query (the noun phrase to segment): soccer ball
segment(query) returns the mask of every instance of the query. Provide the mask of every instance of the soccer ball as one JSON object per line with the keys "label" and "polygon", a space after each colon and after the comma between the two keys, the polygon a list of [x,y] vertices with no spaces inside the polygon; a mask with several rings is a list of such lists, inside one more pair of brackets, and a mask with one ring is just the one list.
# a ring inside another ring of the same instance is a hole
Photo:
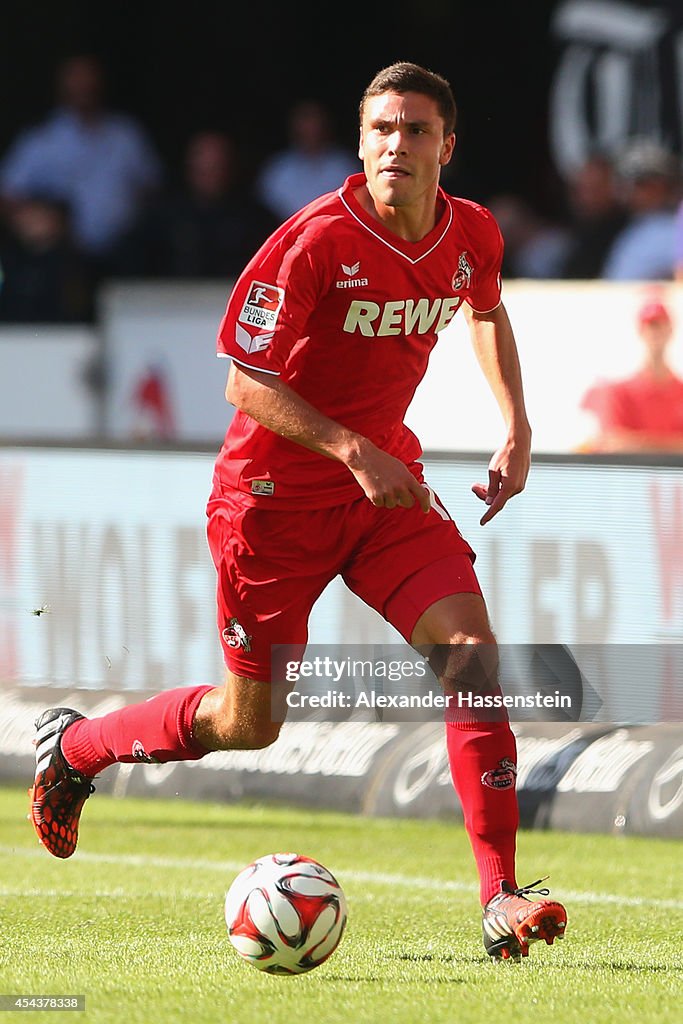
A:
{"label": "soccer ball", "polygon": [[293,853],[276,853],[259,858],[245,868],[235,879],[228,890],[225,901],[225,918],[230,941],[241,956],[259,970],[274,974],[296,974],[308,972],[322,963],[335,951],[342,937],[347,918],[346,900],[340,885],[326,868],[313,859]]}

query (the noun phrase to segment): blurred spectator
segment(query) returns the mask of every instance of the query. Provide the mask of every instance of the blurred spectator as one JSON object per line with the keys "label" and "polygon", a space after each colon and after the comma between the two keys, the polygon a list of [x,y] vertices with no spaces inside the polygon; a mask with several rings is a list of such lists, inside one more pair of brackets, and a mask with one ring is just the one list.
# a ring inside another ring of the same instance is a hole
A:
{"label": "blurred spectator", "polygon": [[618,196],[616,176],[612,159],[605,154],[593,154],[571,176],[568,183],[568,193],[570,208],[570,221],[568,249],[561,267],[561,277],[569,279],[591,279],[600,277],[606,256],[615,238],[627,223],[627,211]]}
{"label": "blurred spectator", "polygon": [[306,204],[321,195],[341,187],[347,176],[361,169],[358,158],[334,142],[330,113],[319,101],[307,100],[294,105],[288,115],[288,147],[265,160],[257,182],[258,195],[280,220],[286,219]]}
{"label": "blurred spectator", "polygon": [[678,207],[676,215],[675,231],[674,272],[675,279],[680,282],[683,282],[683,202],[681,202]]}
{"label": "blurred spectator", "polygon": [[160,196],[142,215],[120,249],[117,260],[117,272],[123,275],[218,278],[236,277],[266,238],[279,225],[279,220],[255,198],[241,178],[237,150],[232,139],[220,131],[200,131],[191,136],[187,145],[184,163],[184,179],[181,187]]}
{"label": "blurred spectator", "polygon": [[8,203],[37,193],[67,202],[72,210],[74,241],[80,250],[94,260],[106,263],[106,257],[135,216],[140,204],[160,180],[161,168],[153,148],[140,125],[132,118],[107,110],[104,99],[104,70],[98,59],[92,56],[77,56],[64,61],[57,69],[56,85],[58,105],[42,124],[25,131],[15,140],[0,165],[0,194]]}
{"label": "blurred spectator", "polygon": [[134,383],[130,399],[133,417],[132,435],[135,441],[159,440],[170,441],[176,437],[176,418],[168,375],[160,364],[149,364],[142,372]]}
{"label": "blurred spectator", "polygon": [[69,228],[69,212],[65,203],[49,198],[34,196],[18,200],[9,207],[3,234],[0,238],[0,264],[3,268],[5,281],[0,297],[0,322],[74,322],[91,320],[93,311],[88,275],[83,260],[72,245]]}
{"label": "blurred spectator", "polygon": [[583,446],[583,450],[609,452],[683,452],[683,380],[676,376],[667,362],[667,350],[673,335],[673,327],[670,313],[661,301],[652,298],[640,309],[638,316],[638,332],[645,348],[645,359],[641,370],[633,376],[624,380],[599,384],[590,389],[580,404],[597,418],[600,433],[587,444]]}
{"label": "blurred spectator", "polygon": [[615,239],[607,255],[602,274],[603,278],[611,280],[646,280],[669,279],[673,276],[674,265],[676,208],[680,199],[680,176],[677,162],[673,155],[655,143],[646,139],[636,139],[629,144],[617,161],[617,172],[623,188],[623,198],[629,214],[629,221]]}
{"label": "blurred spectator", "polygon": [[502,272],[504,276],[514,278],[533,278],[538,279],[561,277],[561,269],[566,257],[568,242],[567,231],[559,225],[548,222],[535,213],[528,203],[520,197],[510,194],[502,194],[492,197],[486,204],[498,222],[505,244]]}

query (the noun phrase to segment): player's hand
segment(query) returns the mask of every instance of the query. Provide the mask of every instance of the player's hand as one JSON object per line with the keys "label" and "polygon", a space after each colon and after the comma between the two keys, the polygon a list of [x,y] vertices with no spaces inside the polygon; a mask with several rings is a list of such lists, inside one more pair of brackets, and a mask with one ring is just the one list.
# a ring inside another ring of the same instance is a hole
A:
{"label": "player's hand", "polygon": [[346,464],[368,498],[375,506],[393,509],[398,507],[411,508],[417,500],[424,513],[429,512],[431,505],[430,495],[426,488],[420,484],[402,461],[365,440],[360,449]]}
{"label": "player's hand", "polygon": [[500,512],[510,498],[524,490],[530,467],[530,441],[516,441],[509,437],[505,444],[495,452],[490,461],[488,471],[489,479],[488,486],[478,483],[472,486],[472,492],[489,506],[480,521],[480,525],[484,525]]}

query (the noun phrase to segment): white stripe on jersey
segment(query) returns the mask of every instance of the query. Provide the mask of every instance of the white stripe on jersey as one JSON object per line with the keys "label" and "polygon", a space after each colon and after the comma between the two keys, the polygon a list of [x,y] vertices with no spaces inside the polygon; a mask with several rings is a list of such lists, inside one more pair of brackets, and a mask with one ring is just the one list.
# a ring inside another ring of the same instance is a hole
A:
{"label": "white stripe on jersey", "polygon": [[410,263],[414,265],[431,254],[439,245],[447,233],[451,225],[453,218],[453,209],[450,201],[448,204],[449,216],[448,221],[441,235],[430,249],[415,259],[412,258],[402,251],[394,246],[358,217],[348,204],[340,189],[338,194],[344,206],[354,219],[366,230],[394,252],[404,258]]}

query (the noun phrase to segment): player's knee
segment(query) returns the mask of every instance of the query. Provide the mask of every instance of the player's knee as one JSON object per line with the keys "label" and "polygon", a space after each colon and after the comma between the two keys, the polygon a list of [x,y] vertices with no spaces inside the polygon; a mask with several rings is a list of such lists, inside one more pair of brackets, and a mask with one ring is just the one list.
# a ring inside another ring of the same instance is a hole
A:
{"label": "player's knee", "polygon": [[429,656],[430,666],[445,689],[481,693],[493,691],[497,687],[499,657],[495,638],[491,632],[487,631],[475,636],[463,634],[454,635],[448,644],[437,644]]}

